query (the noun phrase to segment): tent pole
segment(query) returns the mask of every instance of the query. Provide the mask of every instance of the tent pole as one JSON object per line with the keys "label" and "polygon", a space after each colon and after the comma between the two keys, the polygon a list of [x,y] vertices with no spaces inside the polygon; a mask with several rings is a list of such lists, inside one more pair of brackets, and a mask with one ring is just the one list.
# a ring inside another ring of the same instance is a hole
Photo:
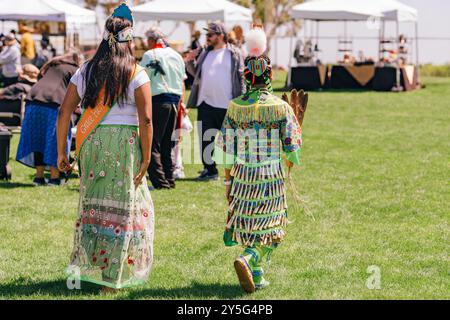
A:
{"label": "tent pole", "polygon": [[274,65],[277,66],[278,64],[278,38],[275,32],[274,41],[274,48],[275,52],[274,55],[275,61]]}
{"label": "tent pole", "polygon": [[[419,41],[418,30],[419,32],[418,25],[418,21],[416,21],[415,24],[415,34],[416,40],[415,38],[416,46],[416,59],[417,77],[417,81],[420,85],[420,67],[419,50]],[[416,83],[415,85],[417,85]]]}
{"label": "tent pole", "polygon": [[307,37],[308,31],[307,33],[308,27],[308,22],[307,20],[303,20],[304,22],[304,40],[308,39],[307,38]]}
{"label": "tent pole", "polygon": [[399,23],[397,19],[396,24],[396,35],[397,53],[396,61],[397,69],[396,81],[397,83],[397,89],[401,88],[400,87],[400,56],[399,49],[400,51],[399,34]]}
{"label": "tent pole", "polygon": [[318,44],[319,38],[319,20],[316,20],[316,44]]}
{"label": "tent pole", "polygon": [[[314,38],[314,21],[311,21],[311,42]],[[317,29],[317,24],[316,27]]]}
{"label": "tent pole", "polygon": [[316,52],[315,50],[316,58],[316,65],[319,58],[319,35],[320,29],[319,31],[320,21],[318,20],[316,20],[316,41],[315,48],[313,48],[318,50]]}
{"label": "tent pole", "polygon": [[348,33],[347,26],[347,20],[345,20],[344,23],[344,37],[345,39],[343,40],[347,41],[347,31]]}
{"label": "tent pole", "polygon": [[378,49],[378,62],[381,62],[382,56],[382,51],[383,47],[382,42],[382,27],[380,22],[378,33],[379,40]]}
{"label": "tent pole", "polygon": [[291,79],[292,59],[293,53],[292,49],[293,45],[294,25],[294,21],[292,18],[291,23],[292,32],[290,35],[289,57],[288,69],[288,73],[286,81],[286,88],[290,88],[291,86]]}

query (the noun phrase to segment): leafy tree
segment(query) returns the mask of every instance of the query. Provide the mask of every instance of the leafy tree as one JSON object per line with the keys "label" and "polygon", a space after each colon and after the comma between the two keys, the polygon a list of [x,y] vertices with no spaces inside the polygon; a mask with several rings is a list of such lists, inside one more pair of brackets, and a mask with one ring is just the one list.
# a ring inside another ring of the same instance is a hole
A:
{"label": "leafy tree", "polygon": [[97,7],[98,3],[98,0],[84,0],[85,6],[87,8],[93,10]]}
{"label": "leafy tree", "polygon": [[85,4],[86,7],[93,10],[97,8],[96,7],[100,5],[104,10],[104,13],[108,16],[113,12],[114,8],[121,4],[124,0],[84,0]]}
{"label": "leafy tree", "polygon": [[[251,9],[253,13],[253,18],[255,23],[263,24],[268,40],[268,51],[270,51],[270,45],[271,41],[276,34],[278,28],[287,24],[290,20],[290,11],[292,7],[300,3],[304,2],[304,0],[236,0],[233,2],[247,7]],[[295,22],[293,27],[300,27],[299,22]],[[292,29],[289,33],[293,33]]]}

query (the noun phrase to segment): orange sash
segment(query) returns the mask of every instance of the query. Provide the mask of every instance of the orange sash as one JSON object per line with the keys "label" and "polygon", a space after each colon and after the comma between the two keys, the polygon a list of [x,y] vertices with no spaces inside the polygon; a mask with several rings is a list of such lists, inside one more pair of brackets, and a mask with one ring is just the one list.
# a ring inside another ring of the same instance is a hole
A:
{"label": "orange sash", "polygon": [[[98,97],[96,106],[93,108],[88,107],[84,111],[81,118],[78,123],[77,127],[76,140],[76,155],[78,156],[80,152],[82,146],[91,133],[95,130],[104,118],[109,112],[114,104],[114,102],[111,106],[103,104],[104,98],[105,90],[103,87],[100,92]],[[137,74],[145,69],[136,64],[131,80],[133,80]]]}

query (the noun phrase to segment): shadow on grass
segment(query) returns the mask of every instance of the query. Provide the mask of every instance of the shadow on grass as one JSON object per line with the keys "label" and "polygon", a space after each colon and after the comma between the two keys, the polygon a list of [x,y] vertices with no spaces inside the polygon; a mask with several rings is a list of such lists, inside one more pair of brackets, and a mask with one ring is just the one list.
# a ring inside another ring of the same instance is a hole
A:
{"label": "shadow on grass", "polygon": [[[124,289],[125,296],[121,295],[116,298],[123,300],[134,299],[147,299],[145,298],[160,299],[213,298],[224,299],[232,299],[241,297],[246,295],[238,285],[210,284],[204,284],[196,282],[192,282],[190,286],[175,288],[163,289],[165,288],[143,289],[137,287],[133,289]],[[82,290],[70,290],[67,288],[66,279],[62,279],[50,281],[31,281],[24,278],[20,278],[13,282],[5,284],[0,284],[0,296],[6,298],[39,296],[62,297],[81,297],[87,295],[101,295],[101,286],[87,282],[82,282]]]}
{"label": "shadow on grass", "polygon": [[25,188],[36,187],[31,183],[27,183],[9,182],[0,182],[0,188],[5,189],[23,188]]}
{"label": "shadow on grass", "polygon": [[89,294],[99,294],[101,287],[94,284],[86,283],[82,283],[82,290],[69,290],[67,286],[66,279],[62,279],[50,281],[40,281],[42,282],[31,281],[24,278],[20,278],[13,282],[5,284],[0,284],[0,296],[8,298],[8,297],[21,296],[64,296],[68,297],[73,296],[79,296]]}
{"label": "shadow on grass", "polygon": [[[374,92],[378,92],[380,91],[376,91],[362,88],[362,89],[357,88],[351,89],[352,88],[344,89],[336,89],[324,88],[322,89],[308,90],[304,90],[306,94],[307,93],[363,93]],[[288,94],[295,88],[287,88],[285,89],[274,89],[274,92],[282,93],[286,93]],[[299,92],[302,89],[298,89]]]}
{"label": "shadow on grass", "polygon": [[131,291],[124,299],[143,299],[147,298],[168,299],[206,299],[210,298],[225,299],[233,299],[245,296],[246,294],[239,285],[217,284],[207,284],[196,282],[192,282],[189,286],[165,289],[166,288],[155,288]]}
{"label": "shadow on grass", "polygon": [[188,177],[179,179],[176,181],[183,182],[195,182],[199,183],[204,182],[209,182],[207,181],[200,181],[198,180],[198,176],[194,176],[196,177]]}

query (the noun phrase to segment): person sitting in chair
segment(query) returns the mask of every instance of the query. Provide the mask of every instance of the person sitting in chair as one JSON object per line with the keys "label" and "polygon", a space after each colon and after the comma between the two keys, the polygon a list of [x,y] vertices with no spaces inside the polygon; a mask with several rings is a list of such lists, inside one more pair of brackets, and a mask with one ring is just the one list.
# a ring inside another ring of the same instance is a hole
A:
{"label": "person sitting in chair", "polygon": [[38,80],[39,69],[33,65],[29,64],[24,66],[19,74],[18,82],[10,85],[5,88],[0,89],[0,113],[12,113],[14,117],[8,116],[4,116],[0,117],[0,122],[6,125],[15,127],[21,125],[22,103],[23,98],[31,91],[32,87]]}
{"label": "person sitting in chair", "polygon": [[35,66],[31,64],[27,64],[22,67],[20,74],[19,72],[18,82],[10,85],[4,88],[0,89],[0,100],[21,100],[23,94],[28,94],[32,86],[37,82],[39,73],[39,69]]}

